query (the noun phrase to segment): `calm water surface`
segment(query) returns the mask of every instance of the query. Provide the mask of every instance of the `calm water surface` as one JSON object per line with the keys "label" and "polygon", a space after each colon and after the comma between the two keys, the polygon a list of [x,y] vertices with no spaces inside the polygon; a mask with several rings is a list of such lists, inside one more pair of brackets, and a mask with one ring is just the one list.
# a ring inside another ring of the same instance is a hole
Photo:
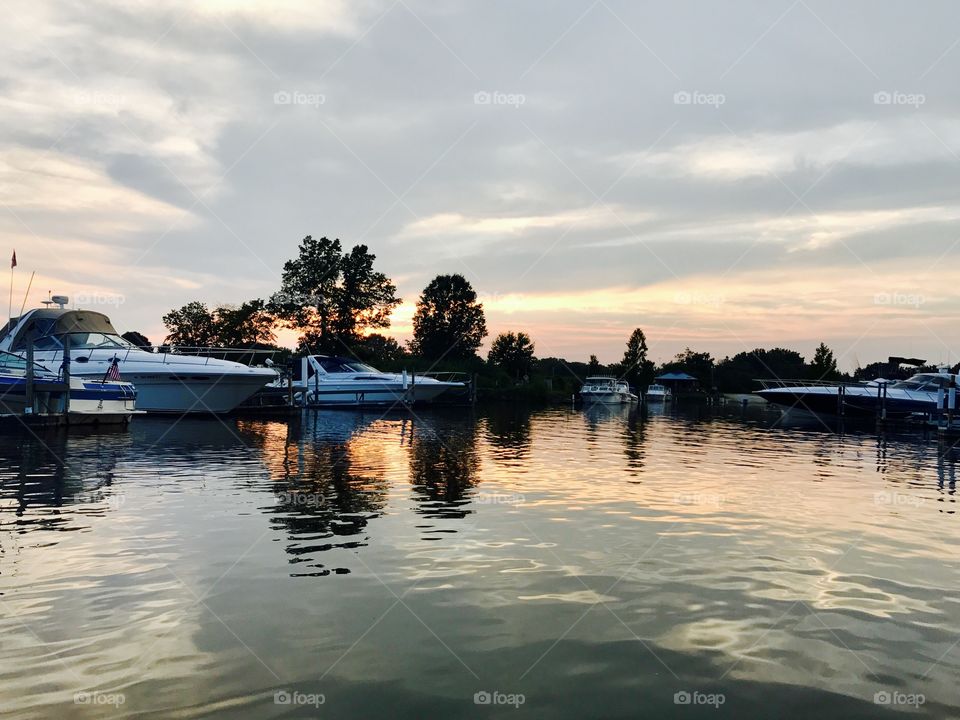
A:
{"label": "calm water surface", "polygon": [[305,415],[300,422],[137,419],[128,432],[0,436],[0,713],[4,718],[87,717],[404,717],[810,717],[960,717],[960,528],[954,483],[956,455],[925,439],[772,427],[761,418],[654,416],[645,419],[619,411],[483,409],[386,415],[332,411]]}

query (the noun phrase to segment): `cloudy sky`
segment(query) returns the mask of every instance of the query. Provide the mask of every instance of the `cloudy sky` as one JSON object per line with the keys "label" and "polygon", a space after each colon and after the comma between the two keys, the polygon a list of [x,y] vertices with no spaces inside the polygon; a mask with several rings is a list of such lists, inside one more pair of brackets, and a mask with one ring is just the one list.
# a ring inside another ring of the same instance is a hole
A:
{"label": "cloudy sky", "polygon": [[137,329],[160,341],[162,313],[196,298],[216,305],[266,296],[278,287],[280,268],[306,233],[368,244],[405,299],[390,332],[408,338],[414,299],[434,274],[454,272],[467,275],[484,301],[492,331],[523,329],[533,334],[539,355],[616,360],[632,327],[646,328],[653,358],[666,359],[687,345],[721,356],[759,346],[790,346],[808,355],[821,339],[834,346],[845,369],[897,353],[960,361],[957,338],[960,237],[960,9],[955,2],[717,2],[374,0],[170,0],[160,2],[11,2],[0,30],[0,227],[6,247],[17,249],[16,294],[19,306],[31,271],[37,272],[28,306],[57,291],[110,314],[120,330]]}

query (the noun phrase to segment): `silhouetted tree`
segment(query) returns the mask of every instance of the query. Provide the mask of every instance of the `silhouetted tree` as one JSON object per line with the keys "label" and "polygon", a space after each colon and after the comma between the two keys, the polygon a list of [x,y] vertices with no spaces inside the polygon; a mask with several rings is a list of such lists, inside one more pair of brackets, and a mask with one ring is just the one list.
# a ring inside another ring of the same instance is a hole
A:
{"label": "silhouetted tree", "polygon": [[715,374],[717,387],[726,392],[747,393],[757,389],[754,381],[760,379],[798,379],[804,377],[806,373],[805,359],[798,352],[777,347],[769,350],[758,348],[751,351],[739,353],[731,358],[727,357],[717,364]]}
{"label": "silhouetted tree", "polygon": [[518,380],[530,373],[534,360],[535,347],[529,336],[522,332],[507,332],[499,334],[494,340],[488,355],[488,362],[501,368]]}
{"label": "silhouetted tree", "polygon": [[660,369],[662,373],[677,372],[684,372],[696,378],[702,388],[711,388],[713,384],[713,378],[714,360],[708,352],[696,352],[687,347],[683,352],[677,354],[673,361],[664,364]]}
{"label": "silhouetted tree", "polygon": [[632,385],[636,387],[645,387],[652,382],[654,375],[654,364],[647,359],[648,347],[643,329],[636,328],[629,338],[622,362],[621,375]]}
{"label": "silhouetted tree", "polygon": [[206,304],[198,301],[193,301],[176,310],[171,311],[161,318],[168,331],[165,342],[173,345],[199,347],[215,345],[216,335],[215,319],[212,312],[207,308]]}
{"label": "silhouetted tree", "polygon": [[144,335],[136,331],[127,331],[129,332],[123,333],[121,337],[136,346],[140,348],[148,349],[152,347],[150,340]]}
{"label": "silhouetted tree", "polygon": [[811,378],[821,380],[832,380],[840,377],[837,367],[837,363],[833,352],[823,343],[819,344],[809,368]]}
{"label": "silhouetted tree", "polygon": [[246,347],[264,344],[272,344],[275,340],[273,329],[275,320],[265,309],[264,300],[247,301],[236,307],[220,306],[214,310],[215,344],[226,347]]}
{"label": "silhouetted tree", "polygon": [[596,355],[590,354],[589,361],[587,367],[587,371],[589,375],[594,375],[598,374],[601,370],[601,365]]}
{"label": "silhouetted tree", "polygon": [[417,307],[413,320],[413,338],[409,345],[412,352],[430,360],[449,359],[461,359],[474,357],[487,331],[482,304],[477,302],[477,296],[471,285],[461,274],[436,276],[424,289],[417,303]]}
{"label": "silhouetted tree", "polygon": [[396,287],[385,274],[372,270],[375,257],[365,245],[357,245],[345,256],[339,239],[305,237],[300,243],[298,257],[284,263],[281,289],[270,298],[268,309],[288,326],[301,331],[301,345],[310,345],[313,351],[342,352],[360,337],[365,329],[389,327],[390,313],[400,300],[396,295]]}

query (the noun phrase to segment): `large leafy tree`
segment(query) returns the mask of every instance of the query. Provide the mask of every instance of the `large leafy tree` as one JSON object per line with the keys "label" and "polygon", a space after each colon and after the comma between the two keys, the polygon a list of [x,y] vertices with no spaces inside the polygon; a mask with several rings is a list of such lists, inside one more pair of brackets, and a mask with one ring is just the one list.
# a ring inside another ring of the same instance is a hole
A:
{"label": "large leafy tree", "polygon": [[239,306],[222,305],[211,310],[202,302],[194,301],[163,316],[162,320],[169,331],[164,342],[183,347],[247,347],[260,344],[271,344],[275,339],[273,329],[274,319],[266,312],[264,300],[246,301]]}
{"label": "large leafy tree", "polygon": [[529,374],[533,366],[535,346],[530,337],[526,333],[520,332],[516,333],[508,332],[499,334],[494,340],[488,355],[488,361],[509,373],[518,380]]}
{"label": "large leafy tree", "polygon": [[357,342],[368,329],[389,327],[391,310],[400,303],[394,283],[384,274],[373,270],[375,258],[365,245],[357,245],[345,254],[339,240],[307,236],[301,241],[297,257],[286,262],[283,268],[281,290],[272,296],[268,305],[269,310],[290,327],[301,330],[301,347],[315,351],[342,352]]}
{"label": "large leafy tree", "polygon": [[622,362],[622,369],[623,377],[632,385],[639,387],[648,385],[652,382],[654,374],[654,364],[647,359],[648,347],[643,329],[637,328],[632,333],[628,341]]}
{"label": "large leafy tree", "polygon": [[266,311],[264,300],[257,299],[245,302],[236,307],[220,306],[214,312],[217,344],[226,347],[244,347],[273,344],[275,337],[273,330],[274,318]]}
{"label": "large leafy tree", "polygon": [[764,349],[758,348],[748,352],[742,352],[732,357],[726,357],[716,365],[716,385],[724,392],[748,393],[756,389],[755,379],[777,379],[786,380],[803,378],[806,372],[805,360],[798,352],[782,348]]}
{"label": "large leafy tree", "polygon": [[483,307],[477,300],[477,295],[470,284],[461,274],[436,276],[424,289],[418,301],[413,321],[413,339],[410,343],[411,352],[431,360],[448,359],[462,359],[474,357],[487,332]]}
{"label": "large leafy tree", "polygon": [[214,315],[204,302],[193,301],[176,310],[172,310],[161,318],[168,331],[165,342],[170,344],[189,347],[204,347],[216,345],[216,323]]}
{"label": "large leafy tree", "polygon": [[708,352],[696,352],[687,347],[683,352],[677,354],[673,361],[666,363],[660,368],[663,373],[674,372],[684,372],[696,378],[701,387],[708,388],[713,386],[714,359]]}

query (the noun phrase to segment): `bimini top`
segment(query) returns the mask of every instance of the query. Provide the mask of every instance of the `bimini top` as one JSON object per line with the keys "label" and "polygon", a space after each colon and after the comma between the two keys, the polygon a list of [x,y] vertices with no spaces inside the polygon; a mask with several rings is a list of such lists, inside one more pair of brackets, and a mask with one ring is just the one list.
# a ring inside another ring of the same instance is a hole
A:
{"label": "bimini top", "polygon": [[[20,318],[15,319],[4,328],[2,342],[5,349],[21,350],[29,332],[33,331],[34,341],[38,342],[42,338],[74,333],[100,333],[105,335],[120,336],[108,317],[102,313],[85,310],[72,310],[45,308],[31,311]],[[9,337],[12,331],[14,337]]]}

